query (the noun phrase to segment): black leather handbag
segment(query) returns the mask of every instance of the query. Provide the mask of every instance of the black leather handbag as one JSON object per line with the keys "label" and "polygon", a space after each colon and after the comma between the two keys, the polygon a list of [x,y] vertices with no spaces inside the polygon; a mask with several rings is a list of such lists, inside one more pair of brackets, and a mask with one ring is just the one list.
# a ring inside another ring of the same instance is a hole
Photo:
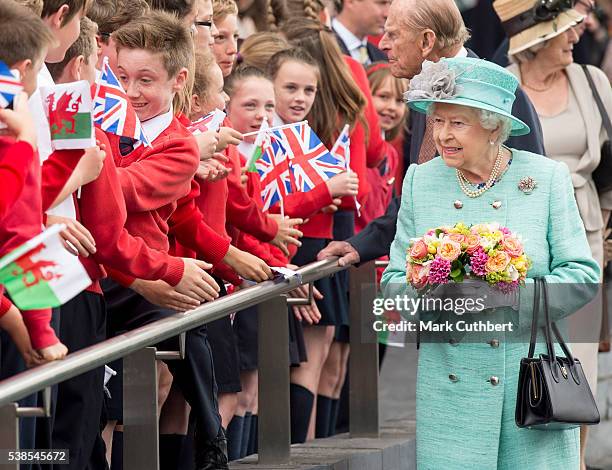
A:
{"label": "black leather handbag", "polygon": [[598,167],[593,171],[592,176],[594,182],[599,193],[605,192],[612,189],[612,123],[589,71],[586,65],[581,65],[585,74],[594,98],[602,119],[603,124],[608,136],[608,140],[603,143],[601,150],[601,158]]}
{"label": "black leather handbag", "polygon": [[[519,374],[515,420],[518,427],[540,429],[544,430],[569,429],[585,424],[597,424],[600,420],[600,415],[579,359],[573,357],[554,322],[550,323],[546,282],[542,277],[535,280],[534,303],[529,352],[528,357],[521,360]],[[537,334],[540,305],[543,296],[544,324],[542,328],[544,335],[548,354],[540,354],[539,358],[534,356]],[[552,334],[553,331],[566,357],[555,355]]]}

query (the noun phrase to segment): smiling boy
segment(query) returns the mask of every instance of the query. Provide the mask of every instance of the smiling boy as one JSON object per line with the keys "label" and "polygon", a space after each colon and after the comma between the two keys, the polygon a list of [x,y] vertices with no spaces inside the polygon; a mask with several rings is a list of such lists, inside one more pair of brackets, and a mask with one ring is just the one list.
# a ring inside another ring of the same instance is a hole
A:
{"label": "smiling boy", "polygon": [[[193,55],[193,44],[189,30],[175,16],[161,12],[153,12],[145,18],[136,19],[114,32],[111,37],[117,46],[117,74],[152,146],[147,147],[140,145],[131,151],[127,141],[116,136],[109,136],[128,212],[126,227],[130,233],[140,236],[154,249],[169,251],[168,220],[177,207],[177,200],[190,193],[191,181],[199,165],[199,151],[194,137],[180,123],[173,113],[172,101],[175,95],[182,90],[188,78],[187,66]],[[196,425],[196,469],[227,468],[224,437],[216,399],[216,385],[211,365],[211,354],[205,328],[198,328],[186,334],[186,358],[182,361],[170,361],[168,365],[176,383],[191,406],[194,413]],[[176,313],[152,304],[135,291],[107,281],[105,290],[111,327],[115,332],[129,330]],[[210,300],[218,295],[219,286],[209,277],[209,288],[201,293],[201,301]],[[176,341],[170,340],[159,345],[164,349],[176,349]]]}

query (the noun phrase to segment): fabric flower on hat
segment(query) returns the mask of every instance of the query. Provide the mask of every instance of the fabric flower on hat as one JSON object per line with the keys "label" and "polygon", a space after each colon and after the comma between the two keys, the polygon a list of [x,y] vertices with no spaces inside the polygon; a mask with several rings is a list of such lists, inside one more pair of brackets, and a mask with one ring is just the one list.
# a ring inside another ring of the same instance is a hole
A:
{"label": "fabric flower on hat", "polygon": [[456,74],[443,60],[437,63],[426,61],[423,64],[421,73],[412,78],[410,82],[410,87],[408,91],[404,93],[404,100],[409,101],[428,99],[435,99],[440,100],[453,98],[457,95]]}

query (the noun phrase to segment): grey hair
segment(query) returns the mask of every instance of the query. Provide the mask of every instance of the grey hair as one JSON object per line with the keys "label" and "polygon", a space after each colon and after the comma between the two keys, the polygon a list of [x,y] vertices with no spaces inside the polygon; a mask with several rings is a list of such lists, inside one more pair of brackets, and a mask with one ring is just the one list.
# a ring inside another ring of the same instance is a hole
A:
{"label": "grey hair", "polygon": [[495,144],[502,144],[509,138],[512,128],[512,120],[505,116],[499,114],[495,112],[483,109],[479,109],[480,119],[481,126],[485,129],[490,130],[494,130],[500,127],[500,133]]}
{"label": "grey hair", "polygon": [[516,53],[516,54],[509,56],[510,62],[514,64],[520,64],[534,60],[536,57],[538,52],[548,46],[549,40],[547,40],[540,43],[536,44],[525,50]]}
{"label": "grey hair", "polygon": [[[480,125],[487,130],[494,130],[500,127],[500,133],[495,143],[499,145],[504,143],[509,138],[512,128],[512,119],[495,112],[483,109],[475,108],[479,115]],[[427,117],[433,115],[435,102],[427,107],[426,113]]]}

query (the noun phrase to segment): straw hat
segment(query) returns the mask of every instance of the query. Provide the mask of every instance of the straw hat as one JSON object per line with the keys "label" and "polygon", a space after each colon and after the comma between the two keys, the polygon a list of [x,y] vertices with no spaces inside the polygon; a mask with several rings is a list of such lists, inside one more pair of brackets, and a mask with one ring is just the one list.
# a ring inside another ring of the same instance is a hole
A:
{"label": "straw hat", "polygon": [[511,119],[512,125],[510,135],[517,136],[528,134],[531,130],[524,122],[512,115],[512,108],[518,83],[517,78],[505,69],[491,62],[482,59],[468,58],[444,58],[436,63],[426,61],[423,65],[422,72],[411,79],[409,89],[404,95],[405,100],[411,109],[425,114],[433,103],[445,103],[466,106],[472,108],[487,110]]}
{"label": "straw hat", "polygon": [[502,26],[510,40],[508,55],[512,56],[533,46],[560,35],[584,19],[584,15],[573,9],[574,0],[498,0],[493,3],[494,9],[501,20]]}

